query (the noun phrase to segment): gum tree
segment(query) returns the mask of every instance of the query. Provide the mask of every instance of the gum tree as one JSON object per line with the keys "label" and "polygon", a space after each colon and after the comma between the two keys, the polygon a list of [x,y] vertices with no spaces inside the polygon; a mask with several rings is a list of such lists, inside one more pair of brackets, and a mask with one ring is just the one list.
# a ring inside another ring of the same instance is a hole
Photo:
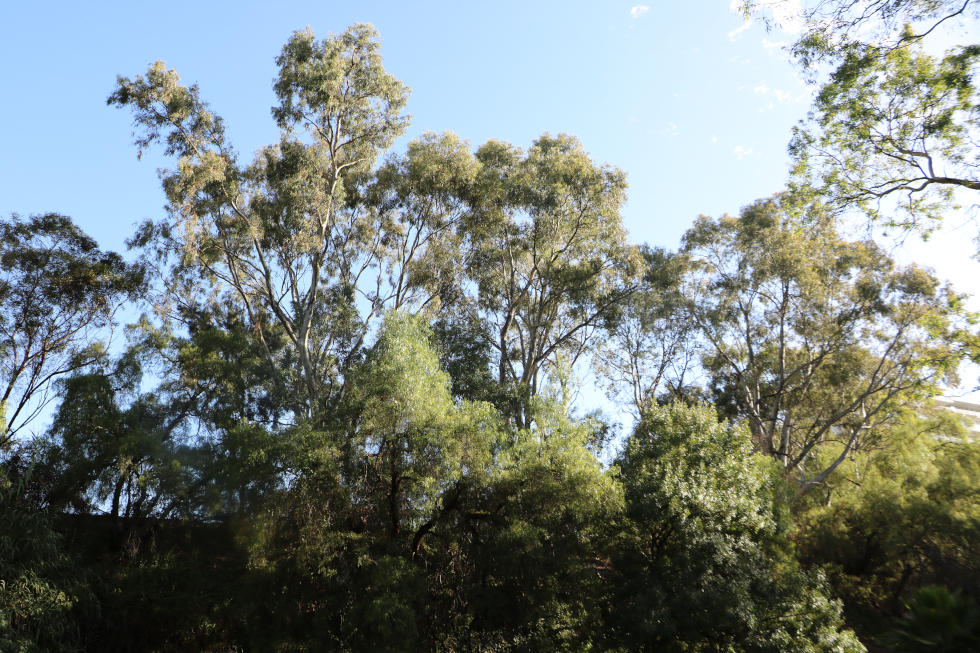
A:
{"label": "gum tree", "polygon": [[[280,69],[274,87],[279,103],[271,111],[281,132],[279,143],[261,149],[251,164],[242,163],[226,137],[223,122],[201,98],[196,86],[183,86],[177,74],[158,61],[142,77],[120,79],[108,103],[132,109],[140,150],[159,140],[178,165],[162,176],[170,217],[158,223],[144,225],[135,244],[154,245],[161,259],[174,264],[167,280],[171,315],[193,312],[198,301],[214,302],[213,294],[230,296],[248,317],[248,327],[264,345],[270,374],[282,377],[298,396],[291,408],[299,417],[321,418],[325,404],[339,393],[346,371],[380,307],[381,297],[365,290],[360,278],[379,263],[382,236],[358,199],[359,189],[378,158],[405,129],[408,119],[401,113],[409,91],[383,68],[376,32],[369,25],[356,25],[341,34],[318,42],[310,31],[295,32],[276,61]],[[268,342],[278,331],[289,341],[290,349],[280,353]],[[360,299],[369,306],[363,313],[356,304]]]}
{"label": "gum tree", "polygon": [[39,414],[48,400],[52,381],[92,362],[101,350],[97,344],[122,304],[137,297],[143,287],[144,271],[141,266],[128,264],[116,253],[104,251],[65,216],[50,213],[23,219],[0,220],[0,418],[0,451],[9,445],[18,432]]}
{"label": "gum tree", "polygon": [[[805,4],[799,19],[802,31],[790,50],[806,75],[822,84],[809,116],[795,130],[789,149],[795,160],[794,177],[800,186],[812,185],[838,207],[859,210],[878,223],[928,233],[960,202],[976,203],[980,186],[980,156],[976,143],[978,94],[976,84],[979,46],[959,36],[971,29],[971,21],[980,15],[980,5],[974,0],[876,0],[868,3],[845,0],[818,0]],[[765,19],[795,8],[785,0],[768,1],[746,0],[740,4],[746,15],[761,15]],[[955,44],[945,52],[939,52],[935,44],[945,39]]]}
{"label": "gum tree", "polygon": [[[846,242],[837,232],[834,219],[816,205],[797,206],[787,195],[751,204],[739,217],[700,218],[684,237],[683,253],[689,258],[689,269],[682,287],[688,302],[687,313],[703,346],[703,362],[720,401],[748,424],[758,450],[774,458],[807,489],[827,478],[855,449],[874,445],[874,426],[890,420],[898,407],[936,394],[943,383],[955,377],[957,367],[976,344],[962,298],[921,268],[897,266],[873,241]],[[814,467],[814,451],[833,441],[839,444],[836,457]]]}
{"label": "gum tree", "polygon": [[[466,227],[471,249],[466,271],[477,287],[476,303],[495,354],[498,383],[525,397],[537,395],[542,373],[560,352],[573,362],[590,349],[597,331],[618,319],[624,300],[632,293],[638,255],[627,245],[619,210],[625,198],[626,180],[621,170],[594,164],[575,137],[545,135],[538,139],[527,152],[498,141],[489,141],[475,155],[481,167],[474,182],[473,210]],[[518,423],[526,427],[530,419],[525,406],[518,409]]]}

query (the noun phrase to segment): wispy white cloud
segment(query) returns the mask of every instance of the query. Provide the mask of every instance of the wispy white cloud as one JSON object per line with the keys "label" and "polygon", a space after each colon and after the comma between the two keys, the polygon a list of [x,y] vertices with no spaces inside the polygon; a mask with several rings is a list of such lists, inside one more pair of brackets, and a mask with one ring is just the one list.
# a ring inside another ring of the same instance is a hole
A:
{"label": "wispy white cloud", "polygon": [[766,104],[757,110],[761,113],[771,111],[775,108],[776,104],[798,103],[807,97],[806,91],[794,97],[791,92],[781,89],[774,89],[767,86],[764,82],[760,82],[751,90],[756,94],[770,99]]}
{"label": "wispy white cloud", "polygon": [[750,148],[746,148],[742,145],[738,145],[733,149],[733,153],[739,161],[748,156],[750,156],[755,152]]}
{"label": "wispy white cloud", "polygon": [[751,26],[751,21],[746,21],[744,24],[728,33],[728,37],[729,41],[733,42],[737,40],[741,34]]}
{"label": "wispy white cloud", "polygon": [[773,89],[772,93],[778,103],[785,103],[789,102],[793,100],[791,93],[787,91],[779,89]]}
{"label": "wispy white cloud", "polygon": [[679,130],[678,126],[675,122],[669,121],[666,126],[662,131],[663,134],[668,135],[674,137],[679,135]]}
{"label": "wispy white cloud", "polygon": [[634,5],[630,10],[630,14],[631,18],[636,19],[642,16],[650,11],[650,7],[647,5]]}
{"label": "wispy white cloud", "polygon": [[716,143],[720,140],[719,139],[716,135],[712,135],[711,137],[711,141],[712,143]]}
{"label": "wispy white cloud", "polygon": [[769,39],[763,38],[761,42],[762,42],[763,47],[766,51],[770,52],[774,50],[783,48],[788,44],[784,41],[770,41]]}
{"label": "wispy white cloud", "polygon": [[[784,104],[794,102],[799,102],[806,96],[804,94],[794,97],[792,93],[786,90],[769,88],[763,81],[753,87],[753,92],[756,94],[773,98],[777,103]],[[773,109],[773,103],[770,102],[768,109]]]}

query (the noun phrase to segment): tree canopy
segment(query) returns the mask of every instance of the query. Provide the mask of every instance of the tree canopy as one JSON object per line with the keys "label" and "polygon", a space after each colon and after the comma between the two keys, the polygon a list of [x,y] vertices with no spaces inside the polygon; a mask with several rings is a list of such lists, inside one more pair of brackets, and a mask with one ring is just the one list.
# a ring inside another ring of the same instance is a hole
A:
{"label": "tree canopy", "polygon": [[118,254],[104,251],[65,216],[52,213],[0,221],[0,418],[0,451],[7,447],[16,435],[51,399],[51,382],[58,377],[84,366],[96,356],[100,348],[97,337],[101,329],[113,324],[115,313],[123,302],[135,299],[143,288],[144,272],[141,266],[128,264]]}
{"label": "tree canopy", "polygon": [[[295,31],[276,62],[274,119],[280,139],[243,161],[200,90],[157,61],[142,76],[120,77],[108,103],[132,113],[137,150],[160,145],[172,168],[161,172],[165,216],[142,224],[130,242],[136,263],[102,249],[63,215],[0,220],[0,386],[6,417],[0,436],[0,650],[681,651],[858,652],[874,646],[967,646],[977,641],[977,450],[975,435],[951,413],[937,413],[930,400],[955,381],[961,362],[977,356],[976,320],[959,294],[922,267],[900,265],[876,242],[847,234],[831,177],[752,203],[735,216],[696,218],[677,251],[631,243],[621,220],[628,185],[621,169],[596,162],[576,136],[545,133],[524,147],[493,139],[475,148],[451,132],[424,134],[395,149],[408,124],[406,87],[385,70],[374,28],[359,24],[323,39]],[[899,43],[845,80],[841,68],[817,102],[823,116],[796,162],[822,138],[866,139],[886,118],[844,119],[855,88],[871,85],[861,103],[882,97],[893,76],[919,75],[916,102],[936,90],[953,138],[973,88],[954,71],[964,62],[929,63]],[[940,3],[879,3],[884,16],[900,10],[940,21]],[[51,423],[30,440],[22,432],[51,399]],[[872,141],[857,155],[872,161],[897,142]],[[591,409],[597,383],[608,389],[609,412]],[[131,314],[125,344],[105,340]]]}
{"label": "tree canopy", "polygon": [[[839,237],[832,218],[819,206],[794,206],[792,196],[761,201],[744,209],[740,217],[699,218],[685,236],[682,252],[690,264],[682,292],[687,302],[684,315],[693,323],[703,344],[704,364],[718,399],[748,423],[759,450],[777,459],[789,471],[796,474],[805,488],[822,482],[853,450],[873,445],[874,426],[889,421],[895,410],[936,393],[957,371],[960,362],[974,344],[962,299],[926,271],[915,266],[899,267],[874,242],[848,242]],[[843,444],[837,458],[815,466],[814,450],[830,442]]]}
{"label": "tree canopy", "polygon": [[[978,124],[976,80],[978,45],[959,42],[942,54],[931,44],[946,28],[980,14],[980,6],[972,0],[885,0],[870,2],[820,0],[804,8],[803,29],[791,49],[805,71],[822,83],[808,118],[797,127],[789,147],[795,162],[794,173],[798,184],[818,188],[826,200],[842,208],[856,208],[878,223],[928,233],[960,203],[977,205],[979,155],[974,138]],[[747,14],[766,13],[765,3],[747,0],[740,5]]]}

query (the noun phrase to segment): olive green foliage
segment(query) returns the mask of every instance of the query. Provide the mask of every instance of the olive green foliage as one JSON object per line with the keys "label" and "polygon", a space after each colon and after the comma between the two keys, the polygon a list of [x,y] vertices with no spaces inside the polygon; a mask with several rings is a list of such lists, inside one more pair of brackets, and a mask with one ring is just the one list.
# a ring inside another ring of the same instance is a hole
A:
{"label": "olive green foliage", "polygon": [[364,351],[365,340],[387,310],[431,314],[443,307],[479,312],[485,341],[494,348],[498,385],[511,387],[514,420],[527,427],[526,401],[537,392],[539,377],[559,353],[577,358],[590,347],[596,331],[618,316],[618,307],[629,294],[634,257],[626,243],[619,213],[627,185],[621,171],[594,164],[574,137],[544,135],[527,151],[493,140],[473,153],[454,134],[427,135],[409,144],[405,156],[392,156],[373,174],[371,166],[408,124],[402,112],[408,91],[383,70],[373,29],[360,24],[335,37],[317,42],[310,32],[297,32],[284,47],[275,88],[280,104],[272,109],[282,135],[278,145],[263,148],[250,166],[242,165],[226,139],[223,123],[201,99],[197,88],[182,85],[176,72],[157,62],[141,78],[120,78],[109,104],[132,108],[140,149],[162,139],[178,166],[163,176],[170,218],[143,226],[134,243],[153,247],[159,262],[171,264],[158,312],[186,320],[192,312],[235,305],[263,347],[269,375],[290,388],[291,412],[324,425]]}
{"label": "olive green foliage", "polygon": [[[556,354],[564,352],[574,361],[586,350],[599,327],[607,326],[618,318],[624,299],[631,293],[637,264],[635,253],[626,244],[619,209],[625,199],[626,181],[622,171],[593,164],[575,137],[545,135],[538,139],[526,153],[506,143],[490,140],[475,153],[481,167],[475,181],[474,209],[467,224],[473,247],[467,270],[478,287],[477,304],[490,332],[488,340],[496,351],[499,384],[512,384],[532,395],[538,392],[540,377]],[[528,426],[530,415],[523,408],[516,417],[519,425]]]}
{"label": "olive green foliage", "polygon": [[[964,603],[977,602],[980,579],[978,540],[980,536],[980,504],[976,479],[980,469],[980,447],[956,420],[941,413],[931,417],[909,415],[887,430],[888,444],[853,456],[812,498],[812,504],[801,510],[799,544],[802,557],[827,569],[834,587],[843,598],[854,623],[879,635],[891,628],[889,620],[902,614],[904,604],[914,599],[916,589],[936,584],[958,593]],[[964,622],[963,628],[974,628]]]}
{"label": "olive green foliage", "polygon": [[[804,188],[811,186],[836,208],[856,208],[881,224],[928,233],[960,203],[975,204],[980,186],[980,156],[974,135],[978,126],[976,77],[978,45],[962,39],[971,29],[967,21],[980,15],[980,6],[972,0],[886,0],[871,2],[819,0],[804,8],[802,31],[791,49],[805,72],[822,83],[811,113],[796,129],[790,145],[795,183]],[[765,13],[765,3],[748,0],[741,3],[746,14]],[[956,43],[944,53],[938,53],[933,41]]]}
{"label": "olive green foliage", "polygon": [[379,170],[367,191],[367,199],[377,213],[382,236],[380,243],[385,252],[383,280],[390,293],[388,304],[391,310],[424,310],[430,314],[441,308],[454,307],[464,298],[462,268],[466,250],[465,233],[459,225],[469,208],[467,198],[479,165],[466,143],[454,134],[448,132],[440,135],[428,134],[409,143],[405,156],[391,156]]}
{"label": "olive green foliage", "polygon": [[[525,149],[494,140],[475,148],[451,133],[423,134],[399,152],[388,151],[407,127],[407,88],[385,71],[373,27],[357,25],[324,39],[296,31],[283,47],[274,84],[278,140],[244,162],[199,90],[158,61],[142,76],[119,79],[108,103],[132,111],[139,150],[160,143],[174,165],[162,173],[167,216],[141,226],[131,243],[142,259],[136,266],[98,248],[61,215],[0,222],[0,359],[7,420],[0,447],[0,649],[123,651],[861,651],[829,586],[848,599],[844,613],[875,641],[969,643],[974,615],[976,450],[967,442],[934,441],[894,426],[904,407],[936,393],[974,342],[961,298],[918,267],[899,268],[872,242],[849,242],[839,235],[832,212],[788,194],[751,205],[740,218],[699,219],[677,253],[628,244],[620,215],[627,187],[623,171],[595,163],[575,136],[544,134]],[[640,418],[623,443],[610,417],[581,410],[589,365],[607,378],[609,394]],[[121,301],[145,295],[154,309],[128,328],[126,347],[99,345]],[[29,444],[12,440],[48,389],[58,398],[49,430]],[[848,556],[864,540],[877,547],[857,570]]]}
{"label": "olive green foliage", "polygon": [[13,653],[55,650],[73,651],[81,647],[81,617],[93,618],[88,589],[64,548],[62,540],[54,530],[50,514],[37,503],[36,493],[31,492],[32,470],[17,463],[25,459],[19,456],[0,465],[0,651]]}
{"label": "olive green foliage", "polygon": [[[269,373],[291,386],[292,412],[310,418],[321,418],[327,404],[338,395],[343,376],[384,298],[376,295],[367,298],[373,307],[365,317],[353,306],[361,273],[379,264],[381,234],[372,215],[357,207],[358,186],[379,156],[408,124],[401,113],[408,91],[383,68],[374,29],[360,24],[338,36],[317,42],[310,31],[296,32],[283,48],[275,90],[280,103],[272,111],[281,132],[280,143],[261,149],[252,165],[241,164],[226,137],[223,123],[200,98],[197,87],[183,87],[176,72],[157,61],[143,77],[121,78],[108,103],[133,108],[139,148],[164,139],[167,153],[177,158],[177,167],[163,176],[170,218],[159,223],[146,224],[133,242],[154,246],[160,260],[174,262],[159,309],[186,314],[204,300],[227,302],[243,314],[263,347]],[[274,347],[276,338],[288,342],[286,349]]]}
{"label": "olive green foliage", "polygon": [[[963,307],[963,299],[925,270],[914,266],[900,267],[873,241],[847,241],[839,235],[834,219],[819,205],[796,205],[794,196],[780,196],[747,206],[739,217],[699,218],[685,236],[682,251],[689,264],[682,286],[686,312],[702,342],[705,367],[720,403],[749,425],[758,450],[777,459],[806,489],[820,483],[855,449],[865,445],[874,437],[874,426],[887,420],[902,406],[935,394],[941,384],[954,379],[958,364],[975,345],[970,316]],[[814,455],[823,447],[843,441],[835,459],[819,459]]]}
{"label": "olive green foliage", "polygon": [[596,361],[598,370],[607,381],[609,398],[619,403],[631,403],[633,416],[639,418],[642,407],[652,400],[685,397],[693,389],[689,383],[697,364],[694,342],[696,332],[684,315],[684,298],[680,291],[686,265],[684,257],[661,249],[642,247],[640,253],[643,259],[642,274],[629,301],[622,306],[622,314],[610,331],[610,336],[600,347]]}
{"label": "olive green foliage", "polygon": [[712,407],[675,404],[664,407],[648,406],[617,463],[625,494],[626,509],[619,552],[612,565],[617,575],[611,617],[614,623],[613,638],[626,649],[641,646],[648,650],[706,651],[860,651],[864,649],[850,631],[841,631],[840,604],[827,598],[821,581],[798,570],[793,560],[779,554],[782,533],[773,506],[773,486],[777,482],[770,459],[754,454],[748,430],[719,422]]}
{"label": "olive green foliage", "polygon": [[101,349],[97,340],[100,330],[112,324],[114,314],[123,301],[135,299],[143,287],[144,271],[142,267],[128,264],[117,254],[103,251],[67,217],[52,213],[0,221],[0,418],[0,453],[12,443],[16,434],[36,416],[50,398],[51,382],[58,377],[84,366],[96,356]]}

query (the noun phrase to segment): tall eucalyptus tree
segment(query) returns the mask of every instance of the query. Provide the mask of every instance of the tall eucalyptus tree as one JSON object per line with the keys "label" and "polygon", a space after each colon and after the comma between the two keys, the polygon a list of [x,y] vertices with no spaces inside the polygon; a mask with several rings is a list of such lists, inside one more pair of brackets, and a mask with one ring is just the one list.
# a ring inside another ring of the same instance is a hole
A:
{"label": "tall eucalyptus tree", "polygon": [[[749,205],[739,217],[700,218],[684,237],[683,250],[691,266],[682,287],[688,303],[687,313],[703,343],[705,366],[722,400],[728,399],[733,413],[747,421],[758,449],[780,461],[807,488],[822,482],[853,450],[874,445],[875,427],[892,419],[896,408],[937,393],[944,382],[954,379],[959,363],[977,347],[961,297],[920,267],[899,267],[873,241],[848,242],[837,233],[834,220],[818,206],[799,207],[786,195]],[[812,460],[815,450],[829,443],[839,443],[838,456],[815,467]]]}
{"label": "tall eucalyptus tree", "polygon": [[[362,277],[380,264],[383,237],[358,195],[378,156],[404,131],[408,120],[402,111],[409,91],[383,68],[375,31],[369,25],[356,25],[341,34],[318,42],[309,30],[294,33],[277,60],[279,74],[274,86],[279,102],[271,111],[281,131],[279,143],[261,149],[251,164],[242,163],[226,137],[224,123],[201,98],[196,86],[183,86],[177,74],[158,60],[143,77],[121,78],[108,103],[133,109],[139,150],[163,140],[167,154],[177,158],[177,166],[162,176],[170,217],[144,226],[135,241],[139,245],[154,245],[159,256],[174,264],[167,282],[173,314],[193,312],[196,305],[231,297],[247,317],[248,327],[263,344],[271,376],[297,375],[287,380],[297,399],[291,408],[297,415],[317,419],[343,386],[344,374],[378,311],[379,296],[364,289]],[[268,342],[279,331],[291,346],[278,352]]]}

